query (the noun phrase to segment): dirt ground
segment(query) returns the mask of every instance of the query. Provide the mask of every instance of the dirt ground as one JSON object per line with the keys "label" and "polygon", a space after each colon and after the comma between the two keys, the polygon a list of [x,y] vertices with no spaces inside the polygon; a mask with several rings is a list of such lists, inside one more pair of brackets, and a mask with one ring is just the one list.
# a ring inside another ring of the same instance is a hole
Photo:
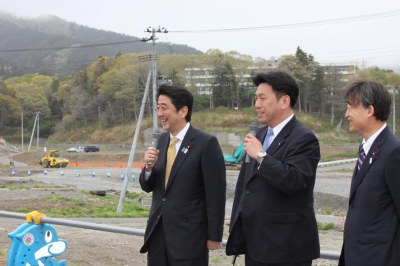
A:
{"label": "dirt ground", "polygon": [[[104,266],[139,266],[146,265],[146,255],[138,253],[143,241],[142,237],[89,230],[60,226],[55,226],[60,238],[66,240],[68,246],[65,255],[57,257],[57,259],[66,259],[68,266],[87,266],[91,265]],[[341,242],[341,233],[332,230],[324,232],[320,235],[321,241],[321,249],[331,249],[332,244],[338,246]],[[210,266],[226,266],[231,265],[232,258],[225,255],[223,249],[210,252]],[[8,247],[10,241],[5,237],[8,232],[16,227],[0,225],[0,250],[4,252],[4,249]],[[119,223],[118,226],[140,228],[144,228],[145,221],[139,221],[127,223]],[[316,260],[312,265],[323,265],[330,266],[337,265],[336,261],[320,260]],[[243,256],[237,259],[236,265],[240,266],[244,265]],[[2,263],[0,255],[0,265],[7,265]],[[227,231],[227,225],[224,230]]]}
{"label": "dirt ground", "polygon": [[[137,266],[146,265],[146,255],[138,253],[143,242],[143,238],[138,236],[134,236],[77,228],[54,225],[60,238],[66,240],[68,245],[67,250],[62,256],[57,257],[57,259],[66,259],[69,266],[86,266],[90,265],[105,266]],[[24,208],[30,210],[45,207],[48,203],[39,200],[40,197],[56,193],[61,196],[65,196],[84,199],[85,195],[73,188],[50,188],[17,190],[0,189],[0,210],[13,212],[16,208]],[[5,260],[10,241],[6,235],[25,221],[0,217],[0,265],[6,265]],[[328,250],[339,251],[342,243],[342,233],[340,227],[334,230],[324,231],[320,231],[321,250]],[[138,219],[96,219],[93,221],[89,219],[89,222],[103,223],[118,226],[134,228],[145,229],[146,218],[140,218]],[[210,265],[218,266],[231,265],[231,257],[227,257],[224,253],[224,250],[210,252]],[[320,260],[316,260],[313,265],[337,265],[336,261]],[[237,261],[236,265],[240,266],[245,264],[241,256]],[[228,226],[228,221],[226,221],[224,240],[227,238]],[[0,186],[8,181],[0,178]]]}
{"label": "dirt ground", "polygon": [[[102,266],[139,266],[146,265],[146,255],[138,253],[143,241],[142,237],[77,228],[54,225],[59,237],[67,242],[67,251],[56,259],[66,259],[68,266],[87,266],[91,265]],[[0,176],[0,210],[13,212],[18,208],[22,208],[28,210],[34,210],[42,207],[46,207],[45,204],[52,204],[40,200],[41,197],[47,195],[55,193],[61,195],[81,198],[86,196],[78,190],[70,187],[60,188],[55,188],[50,185],[45,189],[42,184],[40,189],[35,189],[33,183],[31,189],[12,189],[1,188],[8,180]],[[10,244],[8,234],[25,221],[21,220],[0,217],[0,265],[6,265],[7,252]],[[342,244],[342,229],[340,226],[332,230],[324,231],[320,231],[320,240],[321,250],[339,251]],[[69,159],[73,161],[126,161],[128,155],[100,154],[71,154]],[[141,218],[137,219],[98,219],[91,221],[93,222],[140,229],[145,229],[146,223],[146,218]],[[224,249],[210,252],[210,266],[219,266],[232,265],[232,258],[225,255]],[[29,153],[13,156],[15,161],[25,162],[30,166],[37,166],[37,154]],[[323,260],[316,260],[312,265],[329,266],[337,265],[337,261]],[[244,261],[243,257],[239,257],[235,264],[239,266],[244,266]],[[226,221],[224,233],[224,240],[228,237],[228,221]],[[8,168],[4,164],[1,168]]]}

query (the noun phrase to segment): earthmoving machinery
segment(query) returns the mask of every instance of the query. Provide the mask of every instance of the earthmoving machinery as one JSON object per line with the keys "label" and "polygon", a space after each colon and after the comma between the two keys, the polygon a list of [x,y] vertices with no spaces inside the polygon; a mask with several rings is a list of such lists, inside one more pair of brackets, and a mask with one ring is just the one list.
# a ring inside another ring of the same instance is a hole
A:
{"label": "earthmoving machinery", "polygon": [[45,168],[50,168],[48,167],[55,168],[63,168],[67,166],[69,162],[69,160],[61,157],[58,150],[48,150],[48,154],[42,158],[40,159],[39,164],[43,166]]}

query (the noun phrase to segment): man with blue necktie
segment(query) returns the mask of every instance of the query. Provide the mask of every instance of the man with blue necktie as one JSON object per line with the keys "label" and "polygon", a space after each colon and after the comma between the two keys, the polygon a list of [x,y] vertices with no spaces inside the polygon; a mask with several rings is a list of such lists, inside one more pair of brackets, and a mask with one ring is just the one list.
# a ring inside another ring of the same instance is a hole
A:
{"label": "man with blue necktie", "polygon": [[319,257],[319,243],[318,232],[313,205],[313,192],[316,175],[316,170],[320,157],[319,143],[315,135],[298,121],[294,114],[293,109],[299,94],[299,89],[294,79],[286,73],[278,71],[258,74],[252,79],[257,88],[255,94],[256,99],[255,106],[259,122],[264,125],[255,136],[251,134],[247,134],[244,139],[245,150],[251,158],[249,163],[243,162],[237,183],[230,226],[230,233],[226,248],[227,255],[236,255],[245,254],[245,266],[270,266],[274,265],[285,266],[311,266],[312,260]]}
{"label": "man with blue necktie", "polygon": [[382,85],[373,81],[356,81],[349,85],[344,93],[347,104],[346,117],[349,122],[349,131],[360,134],[363,138],[359,151],[359,158],[352,177],[349,200],[349,207],[346,219],[344,234],[344,240],[339,266],[400,266],[400,141],[388,128],[386,123],[390,112],[391,100],[387,89]]}

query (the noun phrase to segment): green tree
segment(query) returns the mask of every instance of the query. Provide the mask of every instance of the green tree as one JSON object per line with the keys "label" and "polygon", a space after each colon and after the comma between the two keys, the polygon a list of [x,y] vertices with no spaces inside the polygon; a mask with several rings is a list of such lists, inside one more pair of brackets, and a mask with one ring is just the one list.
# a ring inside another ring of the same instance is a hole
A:
{"label": "green tree", "polygon": [[91,103],[93,99],[89,92],[89,86],[88,77],[86,69],[82,69],[76,72],[75,72],[71,80],[65,83],[62,87],[63,91],[64,113],[63,117],[64,127],[68,127],[74,125],[82,125],[87,126],[88,122],[92,120],[90,115],[91,111]]}
{"label": "green tree", "polygon": [[231,63],[222,52],[218,51],[213,51],[212,53],[214,57],[214,74],[215,78],[213,84],[212,83],[213,90],[212,94],[214,103],[213,106],[216,107],[222,106],[230,108],[238,107],[239,94],[239,90],[234,71]]}
{"label": "green tree", "polygon": [[3,128],[7,125],[8,126],[17,126],[20,124],[20,120],[22,109],[22,108],[16,99],[9,95],[5,95],[0,93],[0,127]]}

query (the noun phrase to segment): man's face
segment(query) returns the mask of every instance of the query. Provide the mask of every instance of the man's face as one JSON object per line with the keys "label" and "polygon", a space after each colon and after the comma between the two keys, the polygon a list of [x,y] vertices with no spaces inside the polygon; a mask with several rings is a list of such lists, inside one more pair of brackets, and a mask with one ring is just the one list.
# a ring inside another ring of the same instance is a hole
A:
{"label": "man's face", "polygon": [[175,136],[186,124],[186,120],[185,117],[187,113],[187,107],[183,107],[178,111],[174,105],[169,97],[161,94],[158,98],[157,107],[157,115],[161,122],[163,129],[169,132]]}
{"label": "man's face", "polygon": [[349,122],[349,129],[351,132],[360,133],[360,134],[364,133],[364,132],[369,120],[368,118],[369,114],[369,108],[365,108],[361,103],[355,104],[357,103],[348,103],[347,105],[347,109],[345,115]]}
{"label": "man's face", "polygon": [[258,118],[260,123],[265,124],[271,127],[275,127],[280,122],[280,117],[282,110],[282,99],[289,96],[283,96],[279,99],[277,99],[277,96],[270,85],[266,83],[261,83],[257,88],[255,95],[255,106],[257,113]]}

